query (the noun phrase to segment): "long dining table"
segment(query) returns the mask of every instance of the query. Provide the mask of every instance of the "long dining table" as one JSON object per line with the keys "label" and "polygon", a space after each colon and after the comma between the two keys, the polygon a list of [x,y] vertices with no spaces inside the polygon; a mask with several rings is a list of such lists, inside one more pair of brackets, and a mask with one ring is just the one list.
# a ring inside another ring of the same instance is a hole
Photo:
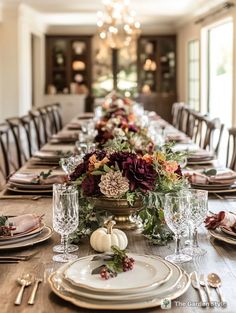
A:
{"label": "long dining table", "polygon": [[[0,308],[1,313],[17,312],[32,313],[57,313],[90,312],[90,310],[83,309],[61,299],[52,292],[47,279],[50,274],[62,265],[52,261],[53,252],[52,249],[54,245],[59,243],[60,237],[55,231],[49,240],[36,245],[18,250],[17,255],[31,254],[37,252],[30,260],[20,262],[16,264],[0,264],[0,279],[1,283],[0,292],[0,297],[1,301]],[[230,245],[217,240],[211,237],[203,225],[199,230],[199,244],[208,251],[204,256],[196,257],[190,262],[182,264],[181,267],[188,273],[195,271],[200,274],[202,273],[206,275],[212,272],[219,274],[222,280],[222,291],[226,300],[226,306],[222,306],[214,289],[210,291],[214,301],[214,308],[204,308],[200,306],[200,301],[198,292],[191,286],[188,289],[182,296],[172,301],[172,306],[171,311],[175,313],[182,312],[219,312],[236,313],[236,296],[235,292],[236,272],[236,249],[234,245]],[[42,197],[34,199],[16,198],[14,199],[4,198],[7,194],[6,190],[2,190],[0,197],[0,212],[4,215],[18,215],[28,213],[35,213],[39,215],[45,214],[44,221],[47,225],[52,226],[52,198],[48,197]],[[134,253],[150,255],[157,255],[163,257],[173,252],[175,245],[174,240],[165,246],[157,246],[150,244],[148,240],[142,235],[140,231],[126,231],[129,241],[128,250]],[[43,282],[39,286],[35,303],[34,305],[28,305],[27,302],[31,292],[31,288],[26,288],[21,306],[15,306],[14,302],[19,289],[19,285],[16,280],[23,273],[28,273],[32,274],[36,277],[42,278]],[[221,196],[212,194],[209,197],[208,207],[211,212],[227,211],[236,212],[236,194],[234,198]],[[78,257],[95,254],[89,243],[89,239],[84,239],[79,245]],[[66,151],[75,149],[73,145],[63,144],[56,145],[48,143],[42,148],[49,150],[58,149]],[[30,159],[19,171],[30,171],[37,173],[48,168],[33,166]],[[159,306],[154,308],[141,310],[143,312],[163,312]],[[1,251],[0,255],[15,255],[17,251],[13,250],[8,252]],[[60,169],[56,168],[56,173],[60,173]],[[64,130],[68,131],[66,124]],[[138,312],[136,310],[128,312]]]}

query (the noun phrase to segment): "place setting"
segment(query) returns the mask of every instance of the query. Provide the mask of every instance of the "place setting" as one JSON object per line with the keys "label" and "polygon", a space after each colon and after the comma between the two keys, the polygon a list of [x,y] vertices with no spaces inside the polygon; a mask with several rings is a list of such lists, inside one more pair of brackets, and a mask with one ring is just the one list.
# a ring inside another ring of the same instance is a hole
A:
{"label": "place setting", "polygon": [[192,187],[195,188],[206,190],[210,193],[226,193],[235,192],[236,186],[235,184],[236,180],[236,172],[230,169],[226,168],[207,168],[209,169],[197,170],[187,170],[186,169],[185,174],[189,181]]}
{"label": "place setting", "polygon": [[195,151],[190,151],[188,156],[187,157],[187,164],[190,165],[202,165],[211,163],[216,160],[216,159],[215,155],[211,152],[206,150],[197,150]]}
{"label": "place setting", "polygon": [[[0,216],[0,251],[5,251],[22,248],[30,247],[34,245],[45,241],[51,237],[53,232],[52,228],[46,225],[43,220],[43,216],[39,216],[35,214],[26,214],[15,216]],[[0,263],[15,263],[26,260],[30,259],[30,257],[25,256],[4,256],[0,255]]]}
{"label": "place setting", "polygon": [[37,195],[44,194],[51,194],[52,192],[53,184],[58,183],[62,183],[66,180],[65,175],[52,174],[52,170],[47,170],[49,171],[42,171],[41,173],[37,174],[30,172],[17,172],[10,177],[8,183],[6,187],[7,191],[8,191],[13,194],[33,194]]}
{"label": "place setting", "polygon": [[231,212],[221,211],[218,213],[209,215],[205,220],[205,225],[208,230],[209,234],[214,238],[222,242],[233,245],[236,245],[236,214]]}

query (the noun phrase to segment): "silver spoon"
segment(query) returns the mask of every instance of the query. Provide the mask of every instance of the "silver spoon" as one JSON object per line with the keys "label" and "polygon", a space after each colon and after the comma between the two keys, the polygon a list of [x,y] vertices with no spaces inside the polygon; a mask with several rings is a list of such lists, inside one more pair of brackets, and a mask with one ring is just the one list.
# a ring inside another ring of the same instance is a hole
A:
{"label": "silver spoon", "polygon": [[219,276],[215,273],[210,273],[207,278],[207,281],[209,285],[213,288],[215,288],[219,296],[221,302],[223,303],[225,302],[222,292],[220,288],[221,284],[221,280]]}
{"label": "silver spoon", "polygon": [[24,288],[30,285],[31,285],[31,284],[33,280],[33,276],[30,274],[25,274],[23,275],[17,279],[17,281],[21,286],[21,287],[18,293],[15,301],[15,305],[20,305],[21,303],[24,290]]}

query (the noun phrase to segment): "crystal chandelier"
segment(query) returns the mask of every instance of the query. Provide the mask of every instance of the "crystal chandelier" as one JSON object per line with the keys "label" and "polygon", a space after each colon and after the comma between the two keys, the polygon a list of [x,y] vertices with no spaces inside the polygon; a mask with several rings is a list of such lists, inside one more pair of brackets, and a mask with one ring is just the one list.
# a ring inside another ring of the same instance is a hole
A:
{"label": "crystal chandelier", "polygon": [[99,35],[102,40],[110,47],[114,49],[119,49],[125,46],[129,46],[132,41],[137,38],[140,34],[140,22],[136,20],[136,15],[135,11],[129,9],[129,0],[103,0],[105,8],[105,12],[97,12],[98,19],[97,23]]}

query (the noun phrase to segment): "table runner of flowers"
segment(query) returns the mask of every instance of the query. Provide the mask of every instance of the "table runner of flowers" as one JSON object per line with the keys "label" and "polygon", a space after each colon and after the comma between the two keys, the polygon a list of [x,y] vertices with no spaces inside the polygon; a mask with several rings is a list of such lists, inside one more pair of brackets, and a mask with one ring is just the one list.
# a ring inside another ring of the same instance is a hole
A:
{"label": "table runner of flowers", "polygon": [[[143,232],[154,244],[164,244],[173,237],[164,222],[163,209],[163,195],[168,192],[177,191],[187,186],[187,181],[183,178],[179,162],[182,162],[183,153],[175,152],[171,151],[171,144],[159,146],[158,147],[148,135],[148,125],[143,125],[142,117],[135,113],[135,103],[129,99],[113,96],[106,99],[102,107],[102,114],[96,125],[98,133],[95,139],[97,149],[85,155],[82,161],[70,176],[70,180],[77,184],[83,209],[80,213],[80,225],[78,230],[73,234],[72,239],[75,241],[88,234],[99,226],[107,217],[107,211],[102,214],[94,211],[91,198],[98,197],[105,197],[117,199],[126,199],[131,206],[138,199],[142,199],[143,207],[137,214],[137,218],[141,219],[143,223]],[[159,119],[155,114],[154,118]]]}

